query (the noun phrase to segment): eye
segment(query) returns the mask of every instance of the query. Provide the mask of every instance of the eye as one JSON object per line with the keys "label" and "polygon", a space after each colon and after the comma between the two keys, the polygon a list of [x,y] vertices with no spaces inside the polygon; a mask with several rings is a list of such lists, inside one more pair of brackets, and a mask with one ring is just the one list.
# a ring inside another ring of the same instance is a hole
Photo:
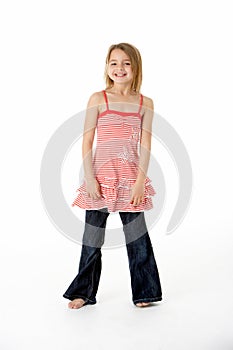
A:
{"label": "eye", "polygon": [[125,62],[125,65],[131,65],[131,63],[129,62]]}
{"label": "eye", "polygon": [[116,63],[112,63],[110,64],[111,66],[116,65]]}

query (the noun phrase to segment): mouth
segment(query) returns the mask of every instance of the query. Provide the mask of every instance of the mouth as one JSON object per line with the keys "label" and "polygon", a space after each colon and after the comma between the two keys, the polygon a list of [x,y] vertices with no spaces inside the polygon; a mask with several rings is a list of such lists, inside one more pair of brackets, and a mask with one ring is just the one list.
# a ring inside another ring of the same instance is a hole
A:
{"label": "mouth", "polygon": [[128,74],[126,73],[115,73],[114,76],[120,78],[124,77]]}

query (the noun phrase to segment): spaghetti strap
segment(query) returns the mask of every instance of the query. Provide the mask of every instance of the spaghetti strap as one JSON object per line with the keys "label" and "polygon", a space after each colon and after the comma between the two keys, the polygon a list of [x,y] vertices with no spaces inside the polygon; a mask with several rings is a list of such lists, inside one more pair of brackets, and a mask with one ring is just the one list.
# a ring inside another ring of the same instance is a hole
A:
{"label": "spaghetti strap", "polygon": [[104,97],[106,105],[107,110],[109,110],[108,100],[107,95],[105,90],[103,90]]}
{"label": "spaghetti strap", "polygon": [[140,114],[142,108],[143,102],[143,96],[144,95],[140,94],[140,104],[138,112]]}

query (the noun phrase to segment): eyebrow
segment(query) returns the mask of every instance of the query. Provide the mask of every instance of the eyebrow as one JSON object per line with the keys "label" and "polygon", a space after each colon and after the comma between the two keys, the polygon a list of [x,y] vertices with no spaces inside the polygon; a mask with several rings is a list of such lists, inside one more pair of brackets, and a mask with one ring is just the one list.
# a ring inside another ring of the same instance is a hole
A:
{"label": "eyebrow", "polygon": [[[108,62],[117,61],[117,59],[116,59],[112,59]],[[125,59],[122,61],[130,61],[130,59]]]}

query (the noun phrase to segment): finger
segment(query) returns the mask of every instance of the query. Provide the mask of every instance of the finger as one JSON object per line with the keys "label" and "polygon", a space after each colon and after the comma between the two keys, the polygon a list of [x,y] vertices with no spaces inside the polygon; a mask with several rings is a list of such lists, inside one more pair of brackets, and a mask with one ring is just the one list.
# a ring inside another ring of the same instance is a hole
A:
{"label": "finger", "polygon": [[96,200],[98,200],[101,196],[99,192],[95,192],[93,195],[93,198]]}
{"label": "finger", "polygon": [[137,199],[138,198],[134,195],[132,195],[130,200],[132,201],[130,202],[135,202]]}
{"label": "finger", "polygon": [[142,201],[142,199],[135,199],[133,204],[134,206],[139,205]]}

